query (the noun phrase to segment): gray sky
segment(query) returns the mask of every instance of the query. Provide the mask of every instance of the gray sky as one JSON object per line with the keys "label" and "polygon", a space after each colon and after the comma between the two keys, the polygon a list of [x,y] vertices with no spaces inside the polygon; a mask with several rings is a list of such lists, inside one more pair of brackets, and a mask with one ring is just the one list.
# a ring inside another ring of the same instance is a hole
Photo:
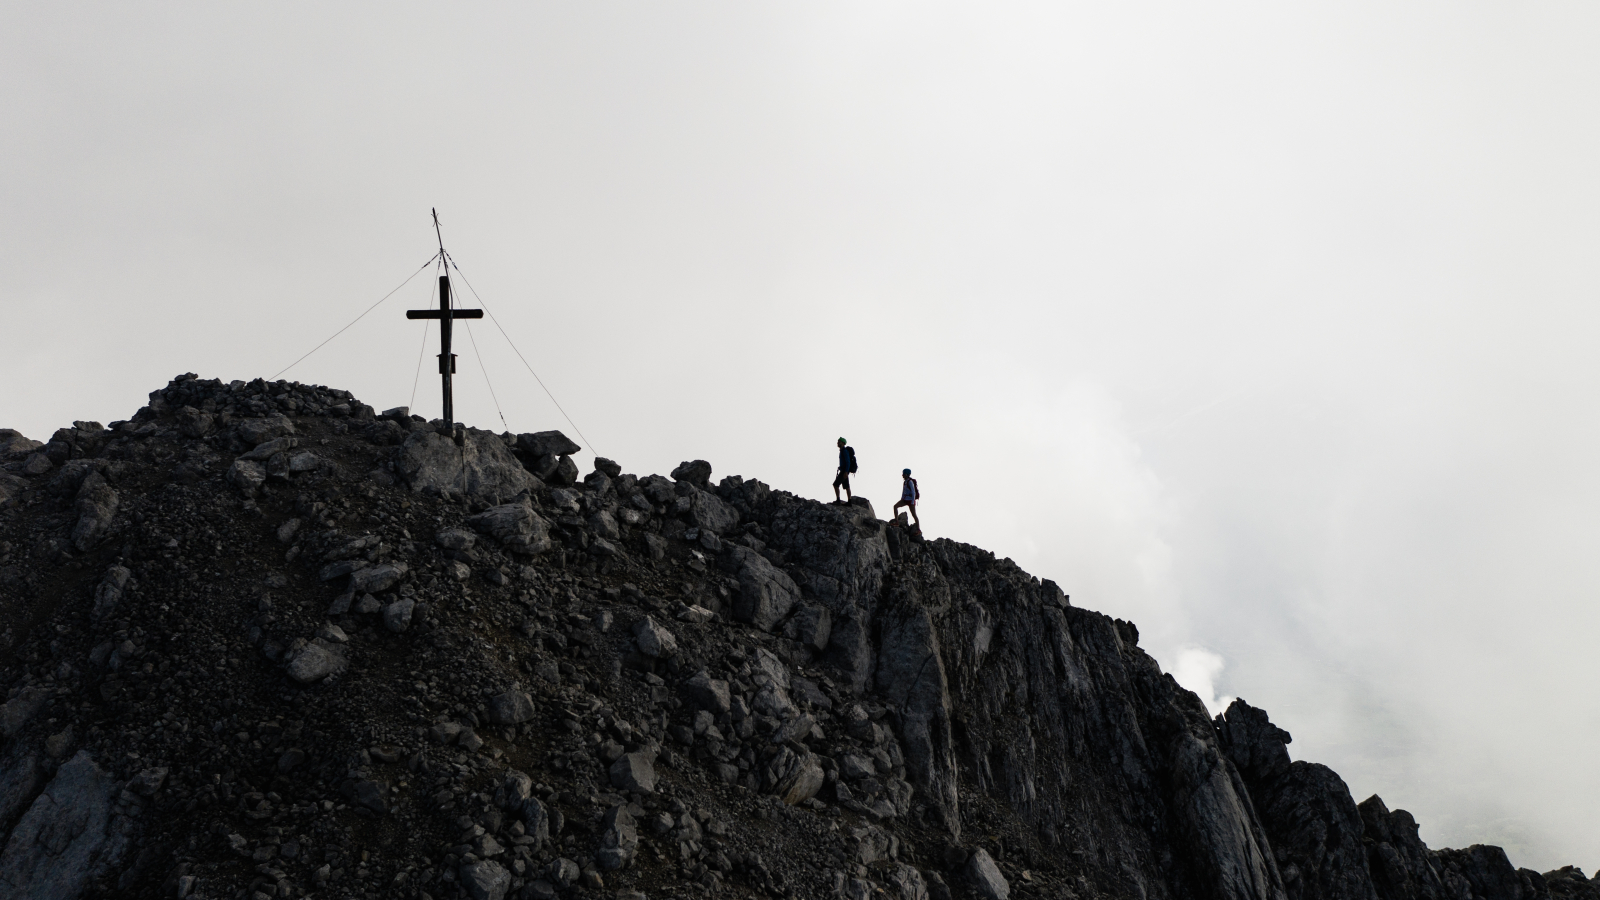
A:
{"label": "gray sky", "polygon": [[[273,375],[395,286],[434,252],[428,207],[441,209],[447,247],[599,453],[642,475],[692,457],[812,497],[830,496],[833,439],[845,434],[861,454],[861,491],[886,510],[906,465],[921,479],[926,530],[987,547],[1063,584],[1076,603],[1136,620],[1147,648],[1213,704],[1242,695],[1295,734],[1294,756],[1331,764],[1361,799],[1374,792],[1415,814],[1432,846],[1498,841],[1521,866],[1600,865],[1597,516],[1596,287],[1600,285],[1600,57],[1592,51],[1600,9],[1588,3],[1239,3],[1227,4],[621,4],[43,5],[11,8],[0,41],[0,229],[7,260],[1,423],[42,439],[74,419],[124,419],[174,373],[245,379]],[[423,330],[401,312],[429,302],[422,277],[286,377],[348,388],[379,408],[410,402]],[[567,427],[487,320],[471,330],[512,431]],[[460,335],[459,418],[498,431],[500,419],[466,334]],[[434,416],[439,391],[427,361],[414,406]]]}

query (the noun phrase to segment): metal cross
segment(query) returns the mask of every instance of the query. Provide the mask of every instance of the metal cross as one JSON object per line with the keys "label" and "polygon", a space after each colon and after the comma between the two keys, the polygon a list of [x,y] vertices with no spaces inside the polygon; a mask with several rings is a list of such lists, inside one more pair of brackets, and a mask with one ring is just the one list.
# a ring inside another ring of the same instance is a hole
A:
{"label": "metal cross", "polygon": [[440,247],[440,257],[446,272],[439,277],[439,309],[407,310],[407,319],[439,319],[441,329],[441,351],[438,355],[440,373],[442,377],[443,407],[443,417],[448,434],[454,435],[452,376],[455,371],[455,354],[451,353],[452,321],[456,319],[481,319],[484,312],[480,309],[453,309],[448,271],[449,260],[444,251],[437,213],[435,208],[433,216]]}

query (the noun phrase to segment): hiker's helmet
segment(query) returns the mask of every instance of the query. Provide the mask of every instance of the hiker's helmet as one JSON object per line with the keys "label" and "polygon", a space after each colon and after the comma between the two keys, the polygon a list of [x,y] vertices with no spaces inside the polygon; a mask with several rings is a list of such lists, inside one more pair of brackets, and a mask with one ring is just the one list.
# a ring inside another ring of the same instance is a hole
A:
{"label": "hiker's helmet", "polygon": [[846,438],[840,436],[837,441],[838,444],[843,445],[847,443]]}
{"label": "hiker's helmet", "polygon": [[910,476],[912,471],[908,468],[905,469],[903,469],[903,476]]}

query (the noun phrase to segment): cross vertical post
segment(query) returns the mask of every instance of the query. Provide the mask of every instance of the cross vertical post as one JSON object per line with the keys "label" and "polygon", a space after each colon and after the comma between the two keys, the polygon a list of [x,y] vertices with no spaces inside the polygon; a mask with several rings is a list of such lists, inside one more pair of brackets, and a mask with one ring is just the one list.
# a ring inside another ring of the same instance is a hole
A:
{"label": "cross vertical post", "polygon": [[441,324],[441,351],[439,355],[439,371],[442,377],[443,415],[447,430],[453,434],[453,393],[452,378],[455,368],[455,354],[451,353],[452,327],[450,284],[448,273],[439,276],[439,309]]}
{"label": "cross vertical post", "polygon": [[435,310],[407,310],[407,319],[439,319],[441,324],[441,351],[438,357],[442,383],[444,428],[451,436],[455,437],[452,376],[455,371],[455,356],[451,351],[453,319],[476,319],[484,317],[481,309],[454,309],[448,272],[450,260],[443,247],[436,209],[433,214],[436,233],[439,237],[439,258],[445,270],[439,277],[439,308]]}

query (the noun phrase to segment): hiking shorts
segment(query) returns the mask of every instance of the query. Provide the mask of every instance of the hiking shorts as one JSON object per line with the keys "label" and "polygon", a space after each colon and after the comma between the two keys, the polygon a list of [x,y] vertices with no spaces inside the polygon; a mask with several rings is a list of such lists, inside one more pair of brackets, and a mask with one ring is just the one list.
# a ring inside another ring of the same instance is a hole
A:
{"label": "hiking shorts", "polygon": [[849,480],[849,473],[840,469],[833,484],[836,488],[841,487],[848,491],[850,489]]}

